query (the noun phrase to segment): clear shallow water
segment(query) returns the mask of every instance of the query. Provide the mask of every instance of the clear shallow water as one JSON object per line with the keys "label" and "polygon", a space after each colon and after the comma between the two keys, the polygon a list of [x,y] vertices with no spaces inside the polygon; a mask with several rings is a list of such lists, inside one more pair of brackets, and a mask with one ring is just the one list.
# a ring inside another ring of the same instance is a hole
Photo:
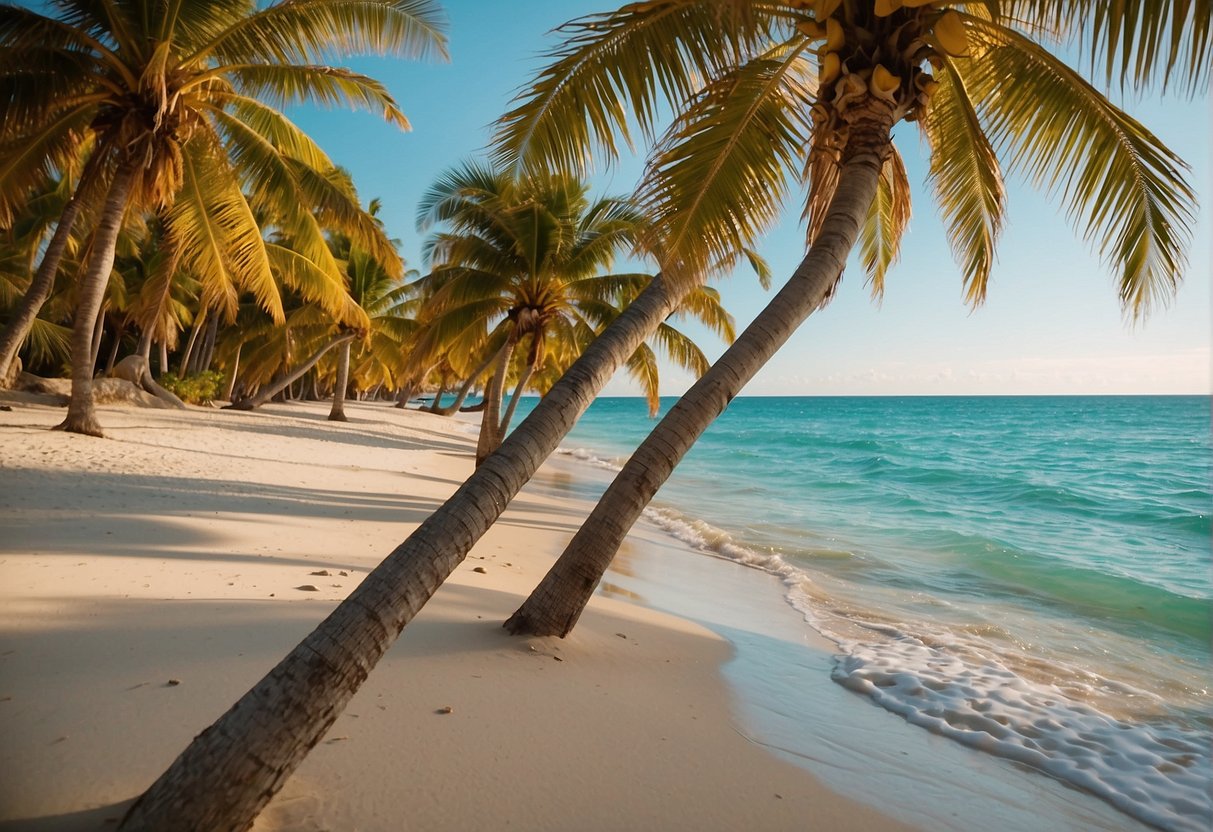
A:
{"label": "clear shallow water", "polygon": [[[785,582],[787,601],[839,647],[832,679],[911,722],[985,752],[1010,758],[1099,796],[1140,820],[1171,830],[1207,829],[1213,814],[1210,704],[1213,577],[1211,573],[1209,401],[1202,397],[993,397],[985,398],[741,398],[717,421],[658,495],[648,517],[698,548],[775,573]],[[640,399],[599,399],[564,443],[565,454],[617,467],[653,426]]]}

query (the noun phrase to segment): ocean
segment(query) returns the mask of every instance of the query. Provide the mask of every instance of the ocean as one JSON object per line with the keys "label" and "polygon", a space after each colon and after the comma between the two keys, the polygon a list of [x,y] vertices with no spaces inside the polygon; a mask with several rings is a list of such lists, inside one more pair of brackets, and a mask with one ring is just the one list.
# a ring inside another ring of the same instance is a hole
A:
{"label": "ocean", "polygon": [[[836,647],[831,679],[914,725],[1089,792],[1142,822],[1177,832],[1208,829],[1213,812],[1211,641],[1213,637],[1210,410],[1208,397],[746,397],[736,399],[686,458],[646,512],[650,520],[707,555],[722,557],[774,574],[783,581],[786,603]],[[601,468],[617,468],[653,426],[641,399],[600,397],[562,444],[561,454]]]}

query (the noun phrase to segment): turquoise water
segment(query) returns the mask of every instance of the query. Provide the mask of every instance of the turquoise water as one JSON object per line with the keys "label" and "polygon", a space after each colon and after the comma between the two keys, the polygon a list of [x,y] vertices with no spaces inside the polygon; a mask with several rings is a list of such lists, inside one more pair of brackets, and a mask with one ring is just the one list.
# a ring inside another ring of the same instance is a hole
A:
{"label": "turquoise water", "polygon": [[[839,647],[832,678],[907,720],[977,749],[1012,759],[1093,793],[1139,819],[1168,830],[1208,829],[1212,810],[1210,641],[1213,636],[1209,399],[1202,397],[960,397],[956,398],[739,398],[709,430],[657,496],[648,518],[700,549],[781,575],[790,604]],[[639,399],[606,398],[597,400],[563,444],[563,452],[601,466],[619,466],[653,426]]]}

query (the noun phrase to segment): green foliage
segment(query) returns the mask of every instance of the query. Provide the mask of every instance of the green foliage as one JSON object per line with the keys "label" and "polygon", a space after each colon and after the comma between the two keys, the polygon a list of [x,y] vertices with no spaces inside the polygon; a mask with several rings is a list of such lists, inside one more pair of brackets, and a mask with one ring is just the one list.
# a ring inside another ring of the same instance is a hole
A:
{"label": "green foliage", "polygon": [[175,374],[165,373],[159,380],[160,384],[188,403],[201,405],[210,403],[218,396],[225,379],[224,374],[214,370],[202,372],[179,379]]}

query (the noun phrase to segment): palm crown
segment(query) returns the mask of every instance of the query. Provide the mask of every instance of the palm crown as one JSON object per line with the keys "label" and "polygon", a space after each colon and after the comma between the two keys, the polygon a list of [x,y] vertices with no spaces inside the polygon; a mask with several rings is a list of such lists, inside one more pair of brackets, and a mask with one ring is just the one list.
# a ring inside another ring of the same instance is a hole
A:
{"label": "palm crown", "polygon": [[[611,158],[618,152],[617,135],[627,139],[630,117],[656,141],[641,190],[643,205],[656,218],[650,233],[679,262],[696,266],[748,244],[778,216],[794,186],[807,184],[810,241],[836,186],[843,147],[875,99],[885,104],[893,120],[917,121],[931,149],[929,179],[973,303],[983,300],[1004,211],[1003,166],[1025,173],[1034,183],[1058,194],[1082,235],[1094,243],[1118,278],[1121,301],[1135,315],[1171,293],[1184,268],[1194,197],[1182,175],[1183,163],[1138,122],[1106,100],[1090,83],[1036,41],[1059,35],[1064,4],[1042,0],[940,4],[923,0],[797,0],[751,3],[724,0],[657,0],[571,22],[561,29],[566,43],[498,128],[498,158],[508,164],[579,168],[596,149]],[[1188,8],[1151,15],[1156,24],[1143,28],[1096,3],[1079,3],[1096,10],[1087,35],[1097,41],[1109,77],[1131,66],[1130,80],[1144,81],[1187,65],[1193,86],[1207,83],[1208,16]],[[861,240],[862,261],[877,292],[896,253],[909,211],[909,183],[891,142]],[[655,136],[663,98],[677,113],[663,134]]]}
{"label": "palm crown", "polygon": [[[443,221],[447,228],[427,238],[425,254],[435,265],[427,280],[433,292],[428,304],[432,316],[423,344],[451,344],[460,363],[468,364],[466,352],[483,351],[484,345],[529,340],[528,375],[545,369],[558,375],[652,278],[640,273],[607,274],[619,253],[628,253],[644,230],[646,219],[632,201],[615,197],[590,200],[586,183],[569,176],[520,179],[473,163],[447,173],[426,195],[420,208],[420,227]],[[700,288],[681,307],[727,340],[733,337],[732,321],[713,290]],[[700,374],[708,362],[693,342],[667,323],[655,332],[657,345],[680,366]],[[655,413],[657,404],[656,360],[653,351],[644,345],[630,359],[628,369],[646,395]]]}
{"label": "palm crown", "polygon": [[0,224],[5,224],[26,194],[85,153],[103,173],[125,163],[136,168],[130,203],[162,211],[189,269],[209,279],[212,298],[234,315],[237,290],[251,290],[268,312],[282,318],[272,267],[275,253],[267,250],[254,214],[272,200],[307,256],[334,274],[320,222],[333,223],[401,269],[386,240],[329,173],[334,166],[323,152],[279,111],[280,106],[308,100],[369,108],[403,128],[408,123],[381,83],[348,70],[321,65],[328,56],[357,50],[413,56],[444,51],[436,7],[426,0],[276,4],[260,9],[250,0],[135,2],[100,6],[79,0],[56,0],[57,20],[15,7],[0,7],[0,73],[4,95],[0,97]]}

